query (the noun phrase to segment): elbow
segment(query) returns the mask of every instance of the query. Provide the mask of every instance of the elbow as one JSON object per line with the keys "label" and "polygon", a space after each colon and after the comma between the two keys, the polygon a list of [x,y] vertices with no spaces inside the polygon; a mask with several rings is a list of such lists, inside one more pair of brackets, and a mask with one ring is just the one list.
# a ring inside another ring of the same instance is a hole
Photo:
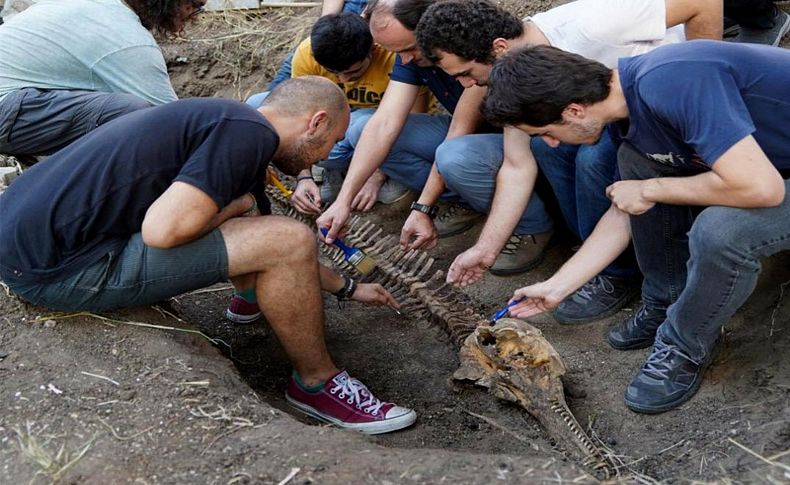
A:
{"label": "elbow", "polygon": [[750,206],[756,208],[764,208],[775,207],[781,204],[785,199],[786,194],[785,181],[778,176],[769,180],[754,187],[752,194],[749,196]]}
{"label": "elbow", "polygon": [[161,225],[157,226],[145,222],[144,220],[141,231],[142,240],[147,246],[160,249],[168,249],[176,246],[180,243],[174,231]]}
{"label": "elbow", "polygon": [[772,184],[772,186],[766,191],[765,200],[765,207],[775,207],[783,203],[785,199],[786,195],[786,187],[783,179],[779,179],[779,181]]}

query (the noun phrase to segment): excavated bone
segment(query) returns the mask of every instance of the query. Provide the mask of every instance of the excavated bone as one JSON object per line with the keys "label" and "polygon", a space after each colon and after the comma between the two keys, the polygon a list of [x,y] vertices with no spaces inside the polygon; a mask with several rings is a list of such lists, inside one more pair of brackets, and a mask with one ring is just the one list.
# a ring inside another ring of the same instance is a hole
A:
{"label": "excavated bone", "polygon": [[509,318],[502,318],[493,327],[481,326],[466,338],[459,354],[461,365],[454,375],[457,380],[471,381],[480,386],[488,388],[490,392],[499,398],[519,404],[540,422],[551,436],[562,437],[559,443],[574,443],[577,453],[585,464],[603,472],[608,479],[614,470],[598,448],[587,436],[570,411],[565,401],[561,377],[567,371],[559,355],[538,329],[523,321]]}

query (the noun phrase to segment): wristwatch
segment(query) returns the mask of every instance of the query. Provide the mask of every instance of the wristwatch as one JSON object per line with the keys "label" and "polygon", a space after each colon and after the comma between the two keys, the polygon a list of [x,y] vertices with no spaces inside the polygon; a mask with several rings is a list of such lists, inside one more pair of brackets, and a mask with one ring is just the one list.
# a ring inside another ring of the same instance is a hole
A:
{"label": "wristwatch", "polygon": [[438,211],[438,207],[419,203],[413,201],[409,209],[418,211],[428,215],[433,220],[436,216]]}

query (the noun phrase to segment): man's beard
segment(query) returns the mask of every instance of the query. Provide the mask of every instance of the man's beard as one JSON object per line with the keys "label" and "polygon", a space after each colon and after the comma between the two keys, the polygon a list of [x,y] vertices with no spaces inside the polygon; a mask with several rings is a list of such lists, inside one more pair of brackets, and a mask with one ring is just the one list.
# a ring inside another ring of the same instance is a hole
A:
{"label": "man's beard", "polygon": [[[574,123],[572,129],[576,135],[585,140],[584,144],[595,144],[600,140],[604,126],[601,122],[594,120],[583,120],[578,122]],[[594,137],[594,141],[586,141],[589,137]]]}
{"label": "man's beard", "polygon": [[323,140],[317,138],[315,139],[309,139],[303,142],[298,143],[279,157],[272,160],[272,162],[279,170],[288,175],[294,176],[298,175],[301,171],[308,168],[318,161],[318,152],[323,144]]}

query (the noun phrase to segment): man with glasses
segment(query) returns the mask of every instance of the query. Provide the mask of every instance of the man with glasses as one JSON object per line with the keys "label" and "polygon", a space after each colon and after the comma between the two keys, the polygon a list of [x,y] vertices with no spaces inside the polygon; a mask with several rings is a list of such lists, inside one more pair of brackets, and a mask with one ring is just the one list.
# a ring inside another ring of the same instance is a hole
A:
{"label": "man with glasses", "polygon": [[205,0],[190,0],[168,3],[166,8],[151,9],[144,0],[64,0],[36,3],[8,20],[0,31],[0,43],[3,47],[0,66],[0,152],[33,160],[32,156],[50,155],[96,127],[119,116],[139,109],[174,101],[177,97],[170,82],[164,58],[150,30],[162,33],[175,33],[182,30],[187,21],[202,11]]}

